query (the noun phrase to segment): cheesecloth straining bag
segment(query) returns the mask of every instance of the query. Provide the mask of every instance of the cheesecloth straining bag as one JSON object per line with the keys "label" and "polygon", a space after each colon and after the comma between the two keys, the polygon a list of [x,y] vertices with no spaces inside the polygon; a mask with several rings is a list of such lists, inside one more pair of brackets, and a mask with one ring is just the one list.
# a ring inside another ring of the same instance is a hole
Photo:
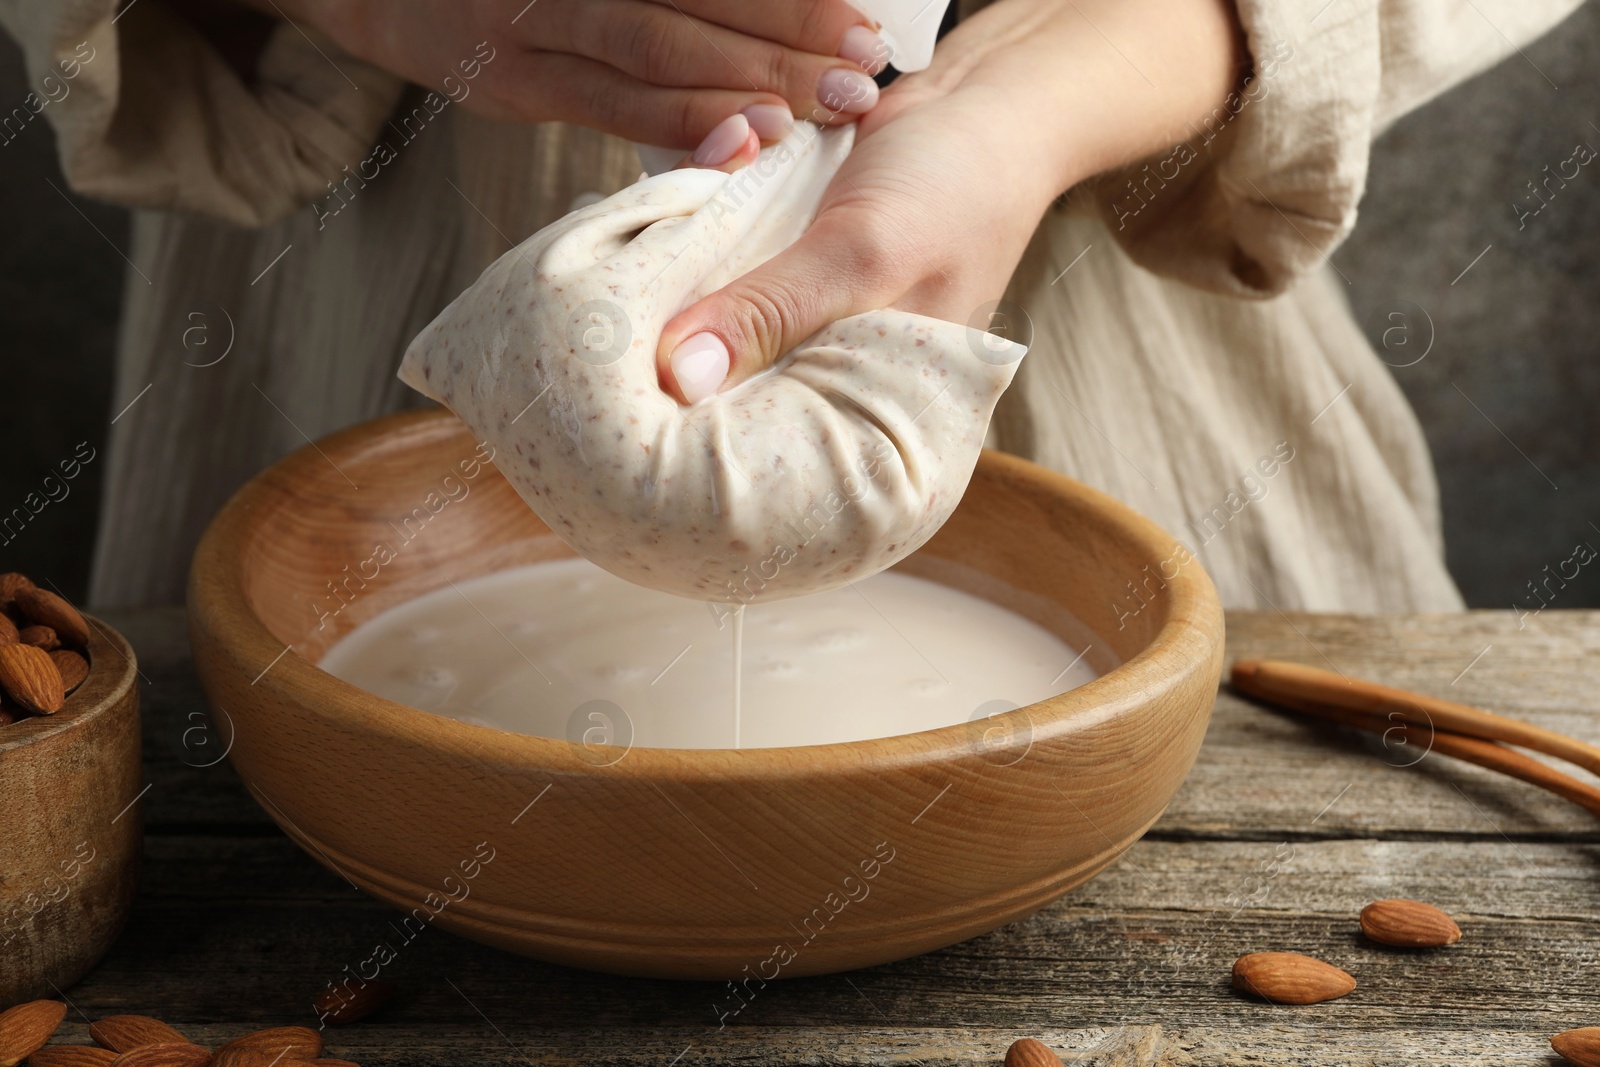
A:
{"label": "cheesecloth straining bag", "polygon": [[700,600],[746,603],[823,591],[877,573],[924,544],[951,514],[970,479],[995,403],[1011,381],[1024,347],[965,326],[893,310],[875,311],[836,321],[784,356],[772,369],[688,408],[660,390],[655,356],[662,327],[678,312],[792,244],[811,222],[822,194],[853,144],[854,126],[826,129],[801,121],[791,135],[735,174],[688,168],[652,176],[548,226],[496,261],[410,344],[399,373],[404,382],[452,409],[478,436],[495,446],[495,465],[539,516],[574,549],[598,565],[638,584]]}

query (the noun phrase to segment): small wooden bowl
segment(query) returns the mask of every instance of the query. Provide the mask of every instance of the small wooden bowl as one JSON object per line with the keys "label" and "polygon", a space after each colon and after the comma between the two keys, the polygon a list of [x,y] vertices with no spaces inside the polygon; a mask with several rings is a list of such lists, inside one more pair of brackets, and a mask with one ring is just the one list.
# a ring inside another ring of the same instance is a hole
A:
{"label": "small wooden bowl", "polygon": [[999,601],[1092,650],[1103,677],[1062,695],[976,724],[853,743],[745,751],[635,748],[617,762],[596,767],[577,744],[479,727],[383,700],[314,666],[334,641],[379,611],[453,581],[571,553],[490,467],[473,468],[474,441],[449,413],[406,413],[355,427],[287,457],[244,487],[215,518],[196,552],[188,591],[195,661],[211,702],[226,708],[237,729],[231,757],[248,787],[293,839],[353,883],[406,911],[404,939],[430,924],[540,959],[631,975],[758,981],[872,965],[948,945],[1028,915],[1114,861],[1156,820],[1188,771],[1205,731],[1221,671],[1223,616],[1211,581],[1167,533],[1112,499],[1034,464],[986,453],[954,518],[903,567]]}
{"label": "small wooden bowl", "polygon": [[0,781],[4,811],[0,842],[0,1006],[53,995],[73,985],[104,955],[128,918],[136,884],[142,836],[142,813],[135,801],[143,789],[136,661],[126,639],[101,621],[90,618],[89,673],[60,711],[0,727]]}

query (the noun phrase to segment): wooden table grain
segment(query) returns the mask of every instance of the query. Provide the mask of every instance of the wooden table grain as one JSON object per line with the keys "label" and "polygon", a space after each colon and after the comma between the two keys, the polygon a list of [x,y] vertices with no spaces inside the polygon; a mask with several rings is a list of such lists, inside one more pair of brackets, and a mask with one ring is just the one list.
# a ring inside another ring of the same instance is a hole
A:
{"label": "wooden table grain", "polygon": [[[134,916],[109,957],[74,989],[63,1039],[86,1040],[86,1019],[123,1011],[159,1015],[203,1043],[218,1043],[253,1027],[315,1022],[311,997],[385,949],[394,955],[382,974],[402,987],[401,999],[370,1021],[328,1031],[329,1052],[374,1067],[444,1063],[677,1065],[870,1063],[997,1064],[1012,1039],[1034,1035],[1083,1065],[1361,1064],[1550,1065],[1549,1034],[1600,1021],[1600,825],[1582,809],[1477,768],[1272,713],[1223,691],[1197,765],[1163,819],[1122,861],[1033,919],[929,955],[859,972],[787,981],[765,988],[723,1029],[713,1008],[728,995],[723,985],[620,979],[522,960],[429,928],[408,937],[393,910],[370,900],[296,849],[250,800],[226,762],[190,666],[181,609],[103,611],[140,652],[145,716],[145,861]],[[1282,657],[1473,703],[1600,743],[1600,612],[1548,612],[1519,621],[1507,612],[1367,617],[1235,612],[1229,615],[1229,657]],[[1276,1008],[1231,992],[1228,968],[1240,953],[1270,949],[1306,951],[1344,967],[1360,980],[1354,995],[1320,1006]],[[1355,920],[1363,903],[1390,895],[1428,899],[1456,915],[1465,934],[1458,946],[1424,953],[1387,949],[1363,941]]]}

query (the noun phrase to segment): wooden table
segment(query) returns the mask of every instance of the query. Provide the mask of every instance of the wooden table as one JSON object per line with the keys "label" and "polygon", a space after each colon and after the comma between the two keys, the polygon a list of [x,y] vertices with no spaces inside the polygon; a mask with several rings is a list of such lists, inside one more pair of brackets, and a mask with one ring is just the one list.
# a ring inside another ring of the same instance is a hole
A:
{"label": "wooden table", "polygon": [[[134,1011],[166,1018],[203,1043],[218,1043],[251,1027],[314,1022],[310,998],[387,941],[398,953],[384,971],[405,993],[379,1017],[329,1033],[329,1052],[366,1064],[644,1064],[997,1063],[1013,1038],[1037,1036],[1083,1064],[1550,1064],[1549,1034],[1600,1020],[1600,824],[1581,808],[1444,757],[1398,750],[1270,713],[1223,692],[1196,767],[1161,822],[1123,860],[1034,919],[929,955],[860,972],[787,981],[767,991],[719,1033],[712,1007],[724,986],[620,979],[521,960],[429,928],[407,943],[390,909],[366,898],[292,845],[248,797],[219,753],[190,664],[181,609],[104,611],[138,649],[145,681],[146,861],[134,917],[109,957],[75,989],[63,1038],[87,1040],[84,1017]],[[1549,611],[1518,624],[1509,613],[1367,617],[1231,613],[1229,656],[1296,659],[1489,707],[1600,742],[1600,614]],[[1263,949],[1304,950],[1347,968],[1361,983],[1348,999],[1302,1008],[1265,1006],[1232,993],[1227,975],[1238,954]],[[1363,903],[1390,895],[1427,899],[1455,914],[1465,933],[1459,946],[1423,953],[1384,949],[1363,941],[1355,920]]]}

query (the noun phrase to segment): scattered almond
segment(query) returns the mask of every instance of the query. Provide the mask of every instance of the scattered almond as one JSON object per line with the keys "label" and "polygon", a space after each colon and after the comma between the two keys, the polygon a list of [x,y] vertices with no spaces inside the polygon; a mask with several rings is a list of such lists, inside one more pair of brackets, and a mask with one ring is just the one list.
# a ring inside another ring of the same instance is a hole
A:
{"label": "scattered almond", "polygon": [[1063,1062],[1047,1045],[1033,1038],[1023,1038],[1016,1041],[1009,1047],[1004,1060],[1005,1067],[1063,1067]]}
{"label": "scattered almond", "polygon": [[[17,645],[48,654],[48,664],[27,653],[7,653],[0,661],[0,728],[30,715],[51,714],[61,708],[67,694],[80,685],[90,670],[86,652],[90,634],[88,622],[66,599],[36,586],[26,577],[15,572],[0,574],[0,650]],[[58,682],[61,692],[60,702],[54,697]]]}
{"label": "scattered almond", "polygon": [[204,1067],[212,1060],[209,1049],[186,1041],[149,1044],[119,1054],[112,1062],[112,1067]]}
{"label": "scattered almond", "polygon": [[68,649],[57,649],[49,653],[50,658],[57,668],[62,678],[64,689],[69,694],[86,679],[89,672],[89,664],[86,658],[79,653]]}
{"label": "scattered almond", "polygon": [[1565,1031],[1550,1038],[1551,1047],[1561,1056],[1579,1067],[1600,1067],[1600,1027],[1587,1027]]}
{"label": "scattered almond", "polygon": [[50,714],[60,709],[65,699],[61,675],[47,653],[33,646],[17,643],[0,646],[0,686],[10,698],[27,710],[36,713]]}
{"label": "scattered almond", "polygon": [[302,1059],[276,1055],[263,1051],[243,1049],[215,1053],[207,1067],[313,1067],[360,1067],[350,1061],[332,1058]]}
{"label": "scattered almond", "polygon": [[[130,1014],[105,1017],[90,1024],[90,1034],[98,1045],[44,1045],[65,1015],[66,1005],[52,1001],[36,1001],[0,1014],[0,1067],[17,1067],[26,1057],[29,1067],[313,1067],[360,1067],[349,1060],[320,1057],[323,1045],[319,1032],[299,1025],[256,1030],[226,1043],[214,1053],[190,1041],[164,1021],[148,1016]],[[374,1009],[393,995],[394,989],[387,983],[369,983],[369,987],[379,987],[368,1001]]]}
{"label": "scattered almond", "polygon": [[17,1005],[0,1014],[0,1067],[16,1067],[45,1044],[58,1028],[66,1013],[66,1006],[63,1002],[50,1000],[37,1000]]}
{"label": "scattered almond", "polygon": [[1289,1004],[1312,1004],[1345,996],[1356,988],[1356,980],[1346,972],[1323,961],[1297,953],[1277,952],[1261,952],[1241,956],[1234,965],[1231,978],[1234,988],[1274,1003]]}
{"label": "scattered almond", "polygon": [[320,992],[314,1000],[313,1006],[321,1020],[337,1025],[351,1023],[370,1016],[390,1001],[397,994],[397,987],[388,982],[372,981],[361,986],[352,988],[348,986],[335,987],[330,985]]}
{"label": "scattered almond", "polygon": [[61,643],[56,631],[50,627],[36,624],[21,629],[18,633],[18,641],[41,649],[48,652],[60,647]]}
{"label": "scattered almond", "polygon": [[190,1043],[185,1036],[161,1020],[142,1015],[126,1014],[105,1017],[89,1024],[89,1032],[91,1039],[104,1048],[123,1053],[148,1045],[180,1043]]}
{"label": "scattered almond", "polygon": [[9,698],[26,710],[39,713],[49,713],[59,709],[61,702],[58,692],[64,697],[64,688],[59,671],[45,650],[32,645],[20,643],[0,646],[0,687]]}
{"label": "scattered almond", "polygon": [[1360,914],[1360,926],[1368,938],[1385,945],[1405,947],[1438,947],[1456,943],[1461,937],[1461,929],[1447,913],[1429,904],[1411,900],[1395,898],[1376,901],[1366,906]]}
{"label": "scattered almond", "polygon": [[[320,1055],[323,1047],[322,1039],[317,1032],[306,1027],[291,1026],[272,1028],[256,1031],[228,1042],[216,1050],[219,1058],[226,1052],[239,1051],[263,1052],[275,1057],[281,1056],[285,1061],[315,1059]],[[214,1062],[223,1067],[223,1061],[219,1059]]]}
{"label": "scattered almond", "polygon": [[88,625],[84,618],[68,601],[51,591],[29,586],[18,590],[14,596],[14,602],[18,610],[30,621],[53,628],[64,642],[79,648],[87,647],[90,636]]}
{"label": "scattered almond", "polygon": [[27,1067],[110,1067],[110,1062],[117,1058],[117,1053],[94,1045],[47,1045],[27,1058]]}
{"label": "scattered almond", "polygon": [[19,590],[27,588],[34,588],[34,583],[24,575],[14,572],[0,574],[0,610],[10,606]]}
{"label": "scattered almond", "polygon": [[117,1053],[95,1046],[71,1045],[57,1045],[42,1048],[31,1055],[28,1060],[29,1067],[107,1067],[117,1059]]}

